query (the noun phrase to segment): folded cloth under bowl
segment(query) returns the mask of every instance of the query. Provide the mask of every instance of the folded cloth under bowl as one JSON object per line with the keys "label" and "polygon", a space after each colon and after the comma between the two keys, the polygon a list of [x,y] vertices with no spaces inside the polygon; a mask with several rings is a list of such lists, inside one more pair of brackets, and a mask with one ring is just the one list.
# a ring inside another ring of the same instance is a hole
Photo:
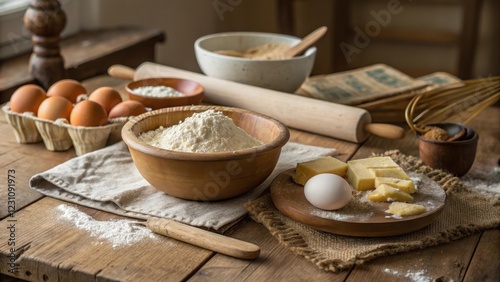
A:
{"label": "folded cloth under bowl", "polygon": [[287,169],[295,167],[296,163],[313,159],[321,156],[336,155],[338,151],[334,149],[311,146],[290,142],[283,147],[277,166],[267,180],[252,191],[232,199],[214,202],[205,202],[184,200],[170,196],[154,188],[140,175],[133,162],[127,147],[122,141],[113,145],[72,159],[44,172],[34,175],[30,180],[30,187],[35,190],[47,196],[105,211],[125,216],[141,219],[156,217],[168,218],[191,225],[217,230],[221,230],[235,222],[247,213],[244,203],[259,197],[267,188],[277,174]]}

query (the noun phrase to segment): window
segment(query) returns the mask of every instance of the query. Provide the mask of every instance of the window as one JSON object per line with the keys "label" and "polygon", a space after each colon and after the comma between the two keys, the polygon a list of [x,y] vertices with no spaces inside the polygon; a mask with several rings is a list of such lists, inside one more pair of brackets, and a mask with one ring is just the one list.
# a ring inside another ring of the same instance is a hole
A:
{"label": "window", "polygon": [[29,0],[0,0],[0,59],[11,57],[31,49],[30,35],[25,29],[22,21],[23,19],[24,13],[29,4]]}
{"label": "window", "polygon": [[[32,49],[31,34],[24,26],[23,19],[25,12],[29,5],[30,0],[0,0],[0,60],[7,58],[16,56],[27,52]],[[65,12],[68,19],[65,29],[62,35],[64,37],[78,32],[80,28],[79,17],[79,0],[59,0],[62,8]]]}
{"label": "window", "polygon": [[21,11],[23,11],[28,7],[30,0],[0,0],[0,16],[2,16],[16,12]]}

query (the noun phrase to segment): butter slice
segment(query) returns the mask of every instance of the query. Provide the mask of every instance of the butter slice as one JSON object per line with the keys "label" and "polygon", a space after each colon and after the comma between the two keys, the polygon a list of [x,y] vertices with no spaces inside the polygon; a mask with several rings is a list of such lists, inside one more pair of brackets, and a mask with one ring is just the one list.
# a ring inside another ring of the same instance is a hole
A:
{"label": "butter slice", "polygon": [[375,190],[368,195],[368,200],[376,202],[391,201],[413,202],[413,197],[409,194],[405,192],[393,187],[386,184],[380,184]]}
{"label": "butter slice", "polygon": [[346,173],[348,167],[346,163],[335,158],[330,156],[325,157],[310,161],[297,164],[295,178],[294,176],[294,181],[299,184],[304,185],[309,179],[318,174],[325,173],[330,173],[338,175],[344,177]]}
{"label": "butter slice", "polygon": [[388,210],[386,212],[396,215],[401,216],[406,216],[417,215],[425,212],[426,211],[426,207],[422,205],[405,203],[398,202],[394,202],[389,205],[389,206]]}
{"label": "butter slice", "polygon": [[370,190],[375,187],[375,178],[374,174],[371,170],[380,168],[398,168],[399,166],[389,157],[372,157],[370,158],[352,160],[347,162],[348,165],[347,176],[348,181],[354,189],[362,191]]}
{"label": "butter slice", "polygon": [[377,187],[382,184],[386,184],[396,188],[405,192],[409,194],[415,193],[415,185],[413,181],[412,180],[402,179],[391,177],[375,177],[375,187]]}
{"label": "butter slice", "polygon": [[410,180],[409,176],[405,173],[403,169],[399,167],[386,167],[382,168],[378,167],[379,168],[368,168],[371,170],[375,177],[389,177],[407,180]]}
{"label": "butter slice", "polygon": [[351,160],[346,163],[349,164],[358,164],[362,165],[366,167],[374,167],[372,168],[378,167],[382,168],[383,167],[399,167],[392,159],[392,158],[386,156],[384,157],[372,157],[361,159]]}

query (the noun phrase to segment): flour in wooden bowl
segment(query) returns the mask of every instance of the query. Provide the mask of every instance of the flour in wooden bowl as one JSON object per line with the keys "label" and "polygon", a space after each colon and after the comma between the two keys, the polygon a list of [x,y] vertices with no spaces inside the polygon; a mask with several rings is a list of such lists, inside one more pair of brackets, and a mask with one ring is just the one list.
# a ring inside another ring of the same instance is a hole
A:
{"label": "flour in wooden bowl", "polygon": [[180,97],[185,96],[183,93],[171,87],[160,85],[158,86],[143,86],[133,89],[133,94],[149,97],[155,97],[159,98],[168,97]]}
{"label": "flour in wooden bowl", "polygon": [[154,130],[143,133],[138,136],[140,140],[150,145],[164,149],[177,151],[202,153],[235,151],[255,147],[261,145],[262,143],[234,124],[233,120],[221,112],[210,109],[199,113],[196,113],[177,124],[169,127],[160,127]]}

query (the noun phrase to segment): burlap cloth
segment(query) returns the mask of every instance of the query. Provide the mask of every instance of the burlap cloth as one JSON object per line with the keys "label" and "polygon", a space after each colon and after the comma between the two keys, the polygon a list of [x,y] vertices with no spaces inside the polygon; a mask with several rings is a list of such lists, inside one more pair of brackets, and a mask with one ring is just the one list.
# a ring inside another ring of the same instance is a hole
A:
{"label": "burlap cloth", "polygon": [[404,155],[398,151],[388,151],[383,154],[391,157],[406,170],[425,175],[440,184],[447,194],[445,208],[435,221],[423,229],[405,235],[374,238],[361,238],[337,235],[315,230],[288,218],[282,214],[274,207],[270,195],[268,194],[246,204],[252,218],[258,222],[262,223],[281,244],[294,253],[302,256],[322,269],[326,271],[336,272],[350,268],[354,265],[361,264],[373,259],[395,254],[424,248],[448,242],[465,237],[485,229],[500,228],[500,201],[498,197],[489,197],[473,190],[465,185],[460,179],[442,171],[432,169],[422,164],[418,158]]}

